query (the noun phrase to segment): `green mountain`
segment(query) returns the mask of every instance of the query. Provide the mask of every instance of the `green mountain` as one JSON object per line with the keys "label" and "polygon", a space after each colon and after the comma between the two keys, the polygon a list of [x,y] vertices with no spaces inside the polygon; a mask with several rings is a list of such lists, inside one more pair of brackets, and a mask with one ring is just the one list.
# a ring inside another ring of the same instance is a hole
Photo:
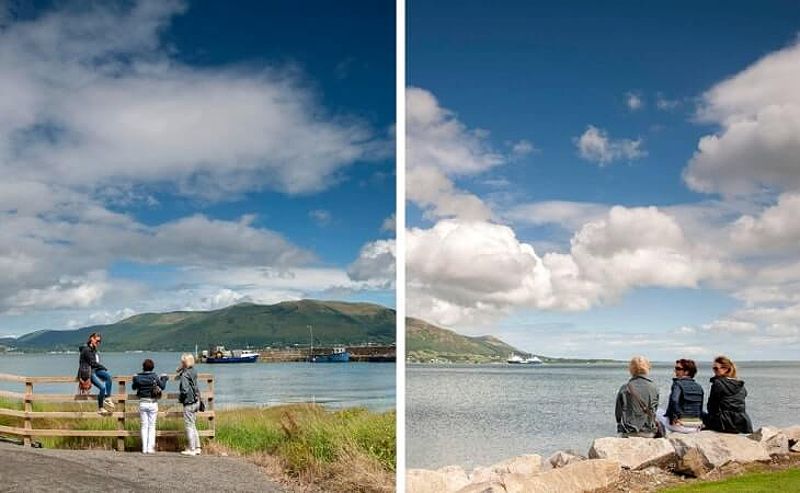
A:
{"label": "green mountain", "polygon": [[511,346],[492,336],[471,337],[461,335],[451,330],[442,328],[421,320],[408,317],[406,321],[406,339],[407,359],[414,362],[446,361],[453,362],[472,362],[476,363],[498,361],[504,361],[511,353],[524,354],[525,352]]}
{"label": "green mountain", "polygon": [[12,340],[5,339],[3,343],[25,351],[75,350],[87,340],[89,334],[96,331],[103,333],[103,349],[107,351],[140,350],[168,350],[181,351],[221,344],[233,348],[249,346],[254,347],[298,345],[306,345],[310,343],[309,325],[313,328],[314,344],[321,345],[373,343],[388,344],[395,342],[395,310],[369,303],[352,303],[333,301],[304,300],[265,305],[244,303],[213,311],[186,311],[139,314],[113,324],[101,325],[66,331],[47,330],[34,332]]}
{"label": "green mountain", "polygon": [[[528,355],[527,352],[514,347],[493,336],[468,337],[450,330],[442,328],[421,320],[408,317],[406,321],[406,339],[407,361],[425,363],[433,362],[478,363],[504,362],[511,354]],[[606,363],[615,361],[603,359],[585,359],[559,358],[537,354],[532,354],[546,363]]]}

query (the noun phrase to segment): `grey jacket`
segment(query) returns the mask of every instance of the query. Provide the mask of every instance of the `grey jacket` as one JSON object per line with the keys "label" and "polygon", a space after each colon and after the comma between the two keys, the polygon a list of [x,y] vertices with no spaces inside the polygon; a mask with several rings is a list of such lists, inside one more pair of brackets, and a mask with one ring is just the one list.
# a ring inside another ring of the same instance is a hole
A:
{"label": "grey jacket", "polygon": [[648,376],[634,376],[627,383],[621,387],[617,395],[615,411],[618,432],[624,434],[648,434],[657,432],[655,414],[658,406],[659,396],[658,388]]}
{"label": "grey jacket", "polygon": [[176,379],[179,383],[179,402],[185,405],[189,405],[193,404],[199,400],[197,393],[199,389],[197,382],[197,373],[194,367],[190,368],[179,370]]}

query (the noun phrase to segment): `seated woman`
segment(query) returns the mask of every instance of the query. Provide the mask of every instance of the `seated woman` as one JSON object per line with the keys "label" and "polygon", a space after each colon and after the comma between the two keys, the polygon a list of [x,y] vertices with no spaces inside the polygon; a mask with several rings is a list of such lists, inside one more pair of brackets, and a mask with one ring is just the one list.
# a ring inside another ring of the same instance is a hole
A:
{"label": "seated woman", "polygon": [[641,356],[635,356],[629,363],[630,380],[621,387],[617,395],[615,411],[618,432],[625,437],[634,436],[652,438],[656,436],[657,428],[655,413],[658,405],[659,397],[658,389],[649,377],[650,363],[647,359]]}
{"label": "seated woman", "polygon": [[712,384],[709,394],[707,406],[707,412],[704,416],[704,425],[707,429],[727,433],[753,433],[752,422],[746,412],[745,401],[747,394],[743,381],[737,378],[737,370],[735,365],[727,356],[719,356],[714,360],[712,368],[714,375],[710,380]]}
{"label": "seated woman", "polygon": [[675,364],[674,370],[675,374],[666,411],[658,410],[658,418],[666,431],[681,433],[693,433],[699,431],[702,426],[702,409],[704,393],[703,388],[693,379],[697,372],[697,366],[693,360],[685,359],[678,359]]}

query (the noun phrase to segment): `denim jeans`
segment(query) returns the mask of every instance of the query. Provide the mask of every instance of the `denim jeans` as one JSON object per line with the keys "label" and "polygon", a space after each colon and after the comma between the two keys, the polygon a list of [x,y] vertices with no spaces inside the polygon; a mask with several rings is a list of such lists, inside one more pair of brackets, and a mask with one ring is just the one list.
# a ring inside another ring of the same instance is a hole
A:
{"label": "denim jeans", "polygon": [[139,411],[141,423],[141,428],[142,450],[145,453],[155,453],[156,428],[156,424],[158,409],[158,405],[156,402],[140,401],[139,407]]}
{"label": "denim jeans", "polygon": [[190,405],[184,405],[184,423],[188,441],[188,450],[196,450],[200,449],[200,441],[196,426],[196,414],[199,408],[199,402],[196,402]]}
{"label": "denim jeans", "polygon": [[97,370],[92,373],[91,380],[94,386],[95,386],[99,389],[98,398],[98,408],[102,408],[104,399],[112,394],[112,376],[107,370]]}

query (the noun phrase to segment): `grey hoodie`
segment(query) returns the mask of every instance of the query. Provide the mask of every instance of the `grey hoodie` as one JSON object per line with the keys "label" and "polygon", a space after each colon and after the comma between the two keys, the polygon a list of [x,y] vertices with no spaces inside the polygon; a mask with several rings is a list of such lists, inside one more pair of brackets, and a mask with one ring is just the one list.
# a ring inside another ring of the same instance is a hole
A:
{"label": "grey hoodie", "polygon": [[624,434],[653,433],[657,431],[655,416],[659,400],[659,390],[649,377],[640,375],[633,377],[624,385],[620,389],[617,395],[615,413],[617,424],[617,431]]}

